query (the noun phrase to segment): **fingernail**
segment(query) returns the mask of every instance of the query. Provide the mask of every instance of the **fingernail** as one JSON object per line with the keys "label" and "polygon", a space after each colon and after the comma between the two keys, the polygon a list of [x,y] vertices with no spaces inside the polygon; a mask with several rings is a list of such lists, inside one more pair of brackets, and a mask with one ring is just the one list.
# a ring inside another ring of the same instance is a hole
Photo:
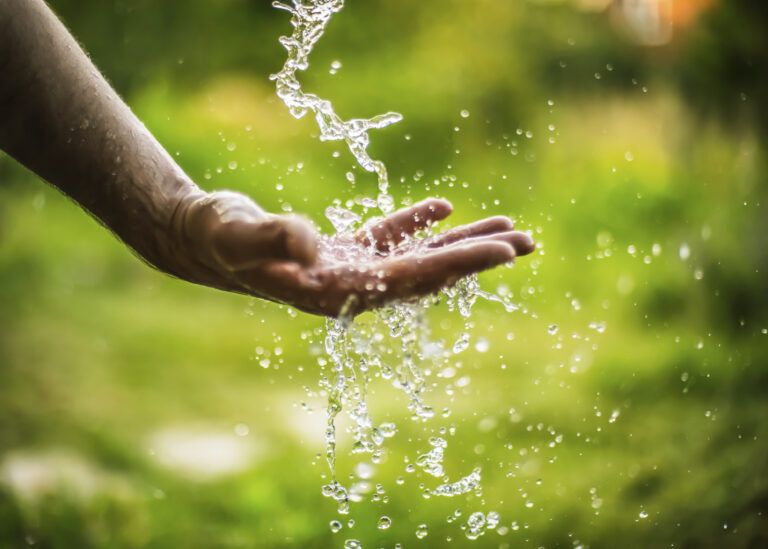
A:
{"label": "fingernail", "polygon": [[506,252],[508,257],[507,258],[504,262],[508,262],[513,261],[518,254],[517,255],[516,249],[512,246],[508,244],[505,243]]}
{"label": "fingernail", "polygon": [[535,243],[533,239],[529,234],[525,233],[518,233],[514,241],[514,246],[517,256],[522,256],[527,255],[533,252],[536,247]]}
{"label": "fingernail", "polygon": [[436,216],[442,219],[446,217],[452,213],[453,209],[452,204],[448,201],[444,199],[435,199],[434,203],[432,207],[434,212]]}

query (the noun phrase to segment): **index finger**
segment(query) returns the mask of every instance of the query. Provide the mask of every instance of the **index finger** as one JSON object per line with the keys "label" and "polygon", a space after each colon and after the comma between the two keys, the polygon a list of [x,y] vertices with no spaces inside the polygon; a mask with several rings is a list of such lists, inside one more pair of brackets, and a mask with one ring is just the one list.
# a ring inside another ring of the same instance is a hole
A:
{"label": "index finger", "polygon": [[452,205],[447,200],[431,198],[418,203],[413,206],[399,210],[358,233],[358,237],[363,244],[367,246],[373,244],[379,252],[388,252],[399,244],[408,236],[413,234],[417,231],[428,227],[435,222],[446,218],[452,211]]}
{"label": "index finger", "polygon": [[391,300],[423,296],[437,291],[456,282],[463,277],[480,272],[511,261],[515,258],[515,250],[509,243],[491,240],[469,244],[457,244],[423,254],[402,256],[383,262],[376,280],[384,282],[385,290],[376,292],[368,291],[364,300],[367,307],[376,306]]}

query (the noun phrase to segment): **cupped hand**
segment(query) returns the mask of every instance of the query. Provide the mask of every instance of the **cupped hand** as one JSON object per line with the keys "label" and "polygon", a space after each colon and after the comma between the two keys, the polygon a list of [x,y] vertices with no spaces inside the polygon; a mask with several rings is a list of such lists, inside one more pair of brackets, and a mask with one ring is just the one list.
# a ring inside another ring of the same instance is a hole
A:
{"label": "cupped hand", "polygon": [[308,220],[298,216],[268,214],[243,194],[223,191],[193,196],[182,202],[173,223],[179,240],[176,254],[179,258],[174,274],[190,281],[288,304],[306,312],[327,316],[352,315],[394,300],[424,296],[453,284],[461,278],[514,260],[533,251],[534,243],[527,234],[513,230],[513,223],[506,217],[492,217],[421,239],[413,235],[450,215],[453,206],[445,200],[432,198],[369,223],[355,233],[321,237]]}

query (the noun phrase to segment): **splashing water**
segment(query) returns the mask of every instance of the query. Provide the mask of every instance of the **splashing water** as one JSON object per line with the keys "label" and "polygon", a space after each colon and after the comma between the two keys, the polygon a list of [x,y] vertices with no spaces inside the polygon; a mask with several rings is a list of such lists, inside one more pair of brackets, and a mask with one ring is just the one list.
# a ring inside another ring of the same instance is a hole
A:
{"label": "splashing water", "polygon": [[292,6],[279,2],[273,2],[274,7],[288,11],[292,14],[293,35],[280,37],[280,42],[288,52],[288,57],[282,69],[270,77],[276,84],[277,94],[295,118],[301,118],[311,111],[315,116],[320,132],[320,139],[324,141],[344,140],[361,167],[377,174],[379,193],[377,203],[383,213],[390,213],[394,208],[394,201],[390,195],[387,171],[383,162],[371,158],[367,151],[370,140],[368,133],[370,129],[380,129],[403,120],[401,114],[390,112],[367,119],[357,119],[343,120],[335,111],[331,102],[314,94],[304,92],[297,77],[297,72],[306,70],[309,66],[308,57],[323,34],[332,15],[343,8],[345,0],[293,0]]}
{"label": "splashing water", "polygon": [[473,512],[468,518],[467,523],[464,527],[466,537],[471,540],[475,540],[484,535],[486,531],[495,530],[499,525],[500,521],[500,517],[498,513],[494,511],[490,511],[487,515],[481,512]]}
{"label": "splashing water", "polygon": [[430,442],[432,449],[418,458],[416,464],[426,473],[436,477],[440,477],[444,476],[444,469],[443,465],[444,451],[447,446],[447,442],[442,437],[433,437]]}
{"label": "splashing water", "polygon": [[[328,397],[325,433],[326,457],[331,473],[331,481],[323,486],[322,494],[337,501],[340,514],[349,513],[350,491],[336,479],[336,419],[343,410],[352,420],[353,454],[368,454],[373,463],[380,462],[383,454],[382,443],[396,434],[397,426],[391,422],[376,425],[368,410],[367,393],[371,378],[376,377],[389,381],[406,395],[412,420],[423,422],[433,418],[436,413],[423,399],[431,372],[443,369],[453,356],[469,347],[468,320],[477,297],[501,303],[507,311],[517,310],[517,306],[507,299],[481,290],[475,276],[470,276],[442,292],[450,311],[457,311],[465,320],[465,329],[451,348],[445,348],[442,342],[431,340],[425,312],[439,300],[432,296],[409,302],[397,302],[375,311],[369,324],[343,317],[326,321],[324,346],[327,357],[319,360],[322,371],[320,386]],[[343,120],[335,111],[330,101],[303,91],[296,74],[309,68],[308,57],[323,34],[331,17],[343,8],[345,0],[292,0],[292,6],[274,1],[273,6],[291,12],[292,35],[281,37],[280,41],[289,53],[282,70],[270,77],[276,84],[277,94],[296,119],[313,112],[320,131],[320,140],[344,140],[360,166],[378,177],[378,198],[364,201],[366,208],[377,206],[385,215],[394,210],[394,201],[390,194],[387,171],[383,162],[371,158],[367,151],[370,141],[369,130],[383,128],[401,120],[403,116],[392,112],[366,119]],[[479,490],[481,477],[479,468],[452,484],[445,476],[443,457],[447,443],[444,438],[430,438],[432,449],[415,461],[426,473],[442,479],[443,483],[424,494],[450,497]],[[325,210],[338,235],[350,234],[362,225],[363,219],[355,213],[335,205]],[[357,248],[349,249],[346,259],[363,260],[376,251]],[[426,525],[421,525],[415,534],[420,538],[427,535]],[[347,540],[350,547],[359,542]]]}
{"label": "splashing water", "polygon": [[[393,423],[375,424],[369,413],[366,398],[371,378],[376,377],[389,381],[406,395],[412,420],[424,422],[435,417],[435,410],[424,402],[424,395],[430,373],[442,370],[451,360],[454,354],[440,342],[431,340],[429,327],[425,318],[426,310],[437,301],[437,297],[426,297],[416,302],[394,303],[376,311],[369,322],[355,321],[346,318],[326,320],[325,352],[329,360],[321,359],[322,376],[320,386],[328,394],[327,421],[325,434],[326,456],[332,475],[332,481],[323,487],[323,494],[337,501],[340,513],[345,514],[349,511],[349,491],[336,480],[336,418],[344,409],[352,421],[353,454],[370,454],[373,462],[378,463],[383,456],[382,446],[385,440],[396,434],[397,426]],[[447,442],[442,437],[432,437],[429,442],[433,448],[417,459],[416,464],[425,472],[436,477],[444,477],[443,458]],[[465,302],[471,301],[472,279],[464,279],[447,293],[448,308],[465,310],[468,316],[472,310],[466,308]],[[478,470],[453,485],[441,485],[435,490],[436,495],[451,496],[466,493],[479,487],[480,475]]]}

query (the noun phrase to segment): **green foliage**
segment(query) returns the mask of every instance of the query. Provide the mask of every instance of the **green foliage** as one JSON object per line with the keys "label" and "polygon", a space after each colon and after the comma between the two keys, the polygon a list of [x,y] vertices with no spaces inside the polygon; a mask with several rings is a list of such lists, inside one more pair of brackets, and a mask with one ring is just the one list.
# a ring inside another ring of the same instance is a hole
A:
{"label": "green foliage", "polygon": [[[665,48],[643,49],[612,28],[608,15],[579,12],[570,2],[348,1],[317,50],[303,80],[350,117],[399,110],[406,120],[373,136],[374,155],[388,162],[398,200],[415,200],[434,193],[455,202],[455,225],[485,215],[510,214],[540,242],[540,252],[513,267],[482,276],[484,288],[506,286],[529,313],[505,313],[493,303],[478,303],[471,335],[489,340],[487,353],[473,348],[460,358],[455,379],[440,379],[430,396],[437,409],[450,405],[453,415],[424,426],[410,423],[403,398],[379,379],[370,398],[377,420],[397,422],[399,431],[373,481],[384,484],[390,503],[353,504],[354,527],[330,533],[336,509],[319,492],[327,468],[322,458],[322,399],[304,394],[318,379],[314,353],[322,320],[165,278],[146,267],[77,207],[3,157],[0,165],[0,547],[331,547],[353,537],[370,546],[540,547],[760,547],[768,541],[767,413],[768,315],[765,120],[757,94],[764,90],[765,10],[746,0],[723,2]],[[316,142],[312,120],[294,121],[276,99],[267,77],[283,60],[277,37],[288,30],[287,16],[261,1],[229,0],[104,1],[60,0],[52,3],[135,111],[202,187],[245,191],[268,209],[303,212],[328,230],[321,213],[332,199],[371,195],[375,185],[339,145]],[[204,480],[162,463],[162,433],[178,428],[226,434],[248,446],[248,468]],[[417,485],[435,480],[404,472],[404,456],[416,457],[435,429],[452,425],[446,467],[453,478],[482,466],[484,496],[424,500]],[[460,529],[471,511],[500,511],[507,533],[469,542]],[[462,320],[442,308],[434,314],[435,337],[456,337]],[[342,443],[340,470],[347,475],[356,463]],[[392,528],[380,532],[375,525],[382,513],[392,517]],[[429,536],[418,541],[413,533],[420,522],[429,524]],[[344,64],[336,76],[327,71],[336,58]],[[452,524],[445,519],[458,508],[464,515]],[[258,361],[270,353],[269,369]]]}

